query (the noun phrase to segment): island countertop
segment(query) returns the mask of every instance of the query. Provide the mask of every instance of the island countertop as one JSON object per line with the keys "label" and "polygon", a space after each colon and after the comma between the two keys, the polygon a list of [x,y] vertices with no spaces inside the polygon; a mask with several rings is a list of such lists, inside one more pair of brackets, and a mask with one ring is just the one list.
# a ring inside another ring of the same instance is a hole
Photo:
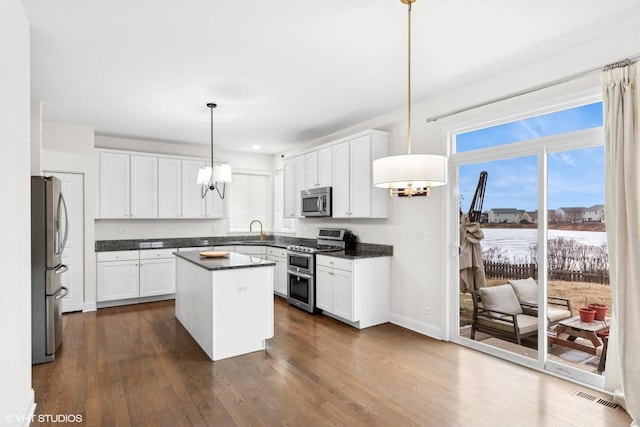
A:
{"label": "island countertop", "polygon": [[276,262],[263,259],[257,256],[253,256],[245,255],[233,252],[230,252],[228,256],[216,258],[200,257],[200,251],[195,250],[193,251],[187,251],[173,252],[174,255],[192,263],[202,268],[210,271],[257,267],[275,266]]}

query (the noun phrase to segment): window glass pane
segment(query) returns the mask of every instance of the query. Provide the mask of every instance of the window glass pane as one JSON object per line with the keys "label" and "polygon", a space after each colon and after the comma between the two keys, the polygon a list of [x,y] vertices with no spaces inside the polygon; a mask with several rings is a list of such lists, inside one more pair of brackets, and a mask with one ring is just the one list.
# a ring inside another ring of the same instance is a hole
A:
{"label": "window glass pane", "polygon": [[249,231],[249,226],[251,221],[256,219],[261,221],[266,228],[268,226],[269,214],[269,176],[252,174],[234,173],[232,179],[230,195],[230,230],[235,231]]}
{"label": "window glass pane", "polygon": [[275,171],[274,179],[275,183],[274,200],[274,225],[275,231],[285,231],[287,232],[294,231],[294,219],[285,217],[284,212],[284,174],[282,170]]}
{"label": "window glass pane", "polygon": [[456,135],[456,152],[463,152],[512,143],[532,139],[602,126],[603,122],[602,115],[602,103],[598,102],[574,108],[486,128]]}

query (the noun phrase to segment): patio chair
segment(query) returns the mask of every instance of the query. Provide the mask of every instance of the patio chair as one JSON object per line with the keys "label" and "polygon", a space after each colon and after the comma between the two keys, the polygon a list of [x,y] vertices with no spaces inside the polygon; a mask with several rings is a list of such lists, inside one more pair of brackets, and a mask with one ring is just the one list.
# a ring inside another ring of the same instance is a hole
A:
{"label": "patio chair", "polygon": [[[538,287],[537,283],[532,277],[526,279],[512,280],[507,281],[512,286],[524,313],[534,316],[538,316],[538,305],[537,303]],[[553,326],[562,320],[572,317],[571,303],[570,299],[552,296],[547,296],[547,315],[549,326]]]}
{"label": "patio chair", "polygon": [[522,345],[523,338],[537,334],[537,317],[524,313],[522,308],[511,285],[506,284],[482,288],[472,293],[474,309],[470,339],[475,339],[475,333],[478,331]]}

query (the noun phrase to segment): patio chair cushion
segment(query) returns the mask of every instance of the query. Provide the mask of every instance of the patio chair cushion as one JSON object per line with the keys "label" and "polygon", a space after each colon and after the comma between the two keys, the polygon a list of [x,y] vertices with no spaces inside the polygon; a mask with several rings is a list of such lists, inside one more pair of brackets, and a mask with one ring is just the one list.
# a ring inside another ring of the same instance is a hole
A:
{"label": "patio chair cushion", "polygon": [[508,280],[508,282],[513,288],[519,302],[523,302],[536,304],[538,299],[538,286],[536,282],[533,278],[530,277],[526,279],[512,280]]}
{"label": "patio chair cushion", "polygon": [[493,310],[511,314],[522,314],[523,312],[515,293],[511,285],[506,284],[496,286],[480,288],[479,291],[483,307],[489,310]]}
{"label": "patio chair cushion", "polygon": [[[538,324],[537,317],[535,317],[523,314],[517,314],[518,329],[517,334],[522,336],[537,331]],[[486,318],[478,317],[477,323],[481,326],[500,330],[504,332],[513,334],[514,330],[514,326],[513,323],[496,318],[492,320]]]}
{"label": "patio chair cushion", "polygon": [[566,319],[572,316],[572,313],[566,308],[562,308],[548,303],[547,308],[547,316],[550,324],[554,323],[561,320]]}

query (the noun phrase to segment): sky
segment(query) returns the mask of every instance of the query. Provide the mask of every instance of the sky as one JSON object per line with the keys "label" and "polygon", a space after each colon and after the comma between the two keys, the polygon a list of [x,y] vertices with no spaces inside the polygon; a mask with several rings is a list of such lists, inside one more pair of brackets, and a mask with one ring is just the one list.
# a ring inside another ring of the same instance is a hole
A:
{"label": "sky", "polygon": [[[460,193],[462,197],[461,211],[468,212],[478,182],[480,171],[488,171],[487,185],[483,206],[483,212],[495,208],[513,208],[531,211],[538,209],[538,201],[537,156],[529,156],[469,165],[460,167]],[[598,204],[604,204],[604,147],[596,147],[550,154],[548,158],[548,209],[555,209],[562,207],[588,207]],[[567,110],[458,135],[456,139],[456,148],[458,152],[467,151],[584,129],[602,126],[602,103],[595,103]]]}

